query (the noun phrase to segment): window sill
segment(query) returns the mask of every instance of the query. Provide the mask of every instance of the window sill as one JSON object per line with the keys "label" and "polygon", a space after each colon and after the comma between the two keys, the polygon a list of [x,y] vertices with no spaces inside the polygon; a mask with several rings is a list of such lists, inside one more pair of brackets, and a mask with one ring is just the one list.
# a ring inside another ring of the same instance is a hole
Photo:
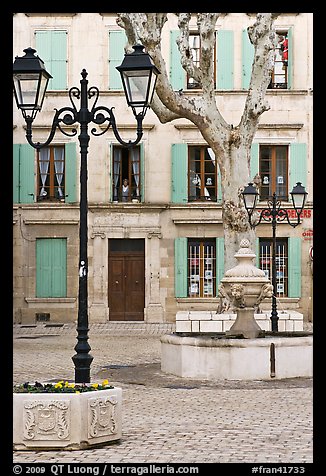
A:
{"label": "window sill", "polygon": [[64,308],[74,308],[77,299],[75,298],[39,298],[31,297],[29,298],[25,298],[25,300],[30,308],[37,309],[44,308],[44,305],[48,306],[50,308],[48,309],[61,307]]}

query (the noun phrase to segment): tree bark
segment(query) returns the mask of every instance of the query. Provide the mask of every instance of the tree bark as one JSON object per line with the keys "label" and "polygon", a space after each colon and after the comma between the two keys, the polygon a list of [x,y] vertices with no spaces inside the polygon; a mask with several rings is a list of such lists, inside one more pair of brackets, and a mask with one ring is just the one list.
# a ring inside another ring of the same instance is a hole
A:
{"label": "tree bark", "polygon": [[[213,73],[214,69],[214,52],[216,25],[220,13],[177,13],[180,33],[177,43],[181,57],[181,63],[185,71],[201,85],[201,94],[184,95],[182,91],[174,91],[170,83],[166,66],[161,49],[161,39],[162,29],[168,18],[168,14],[160,13],[117,13],[117,24],[125,29],[128,40],[127,49],[131,49],[131,45],[139,41],[143,44],[161,73],[158,78],[152,109],[163,124],[178,118],[186,118],[197,126],[208,146],[212,148],[221,172],[222,196],[222,213],[225,243],[225,271],[236,265],[234,255],[238,251],[241,239],[245,237],[250,240],[253,251],[255,250],[255,231],[250,229],[248,218],[241,196],[242,188],[254,177],[250,177],[250,154],[251,146],[261,114],[269,108],[265,96],[274,63],[274,54],[276,39],[273,23],[278,14],[272,13],[258,13],[254,24],[248,28],[249,37],[255,48],[251,79],[242,116],[239,125],[235,127],[227,123],[216,105]],[[189,38],[191,15],[196,15],[198,33],[200,37],[201,51],[199,68],[194,64],[190,53]]]}

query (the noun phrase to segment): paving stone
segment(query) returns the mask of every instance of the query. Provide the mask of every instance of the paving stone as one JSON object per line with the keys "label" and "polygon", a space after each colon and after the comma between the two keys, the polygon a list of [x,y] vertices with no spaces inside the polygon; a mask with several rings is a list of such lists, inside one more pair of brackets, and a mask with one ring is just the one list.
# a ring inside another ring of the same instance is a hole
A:
{"label": "paving stone", "polygon": [[[313,461],[312,446],[312,379],[303,378],[265,381],[202,381],[181,378],[165,374],[160,369],[160,336],[173,331],[173,325],[153,324],[147,325],[116,325],[112,324],[90,325],[89,341],[94,359],[91,368],[91,380],[96,381],[109,377],[111,383],[123,389],[123,432],[121,442],[94,449],[71,451],[27,451],[13,452],[13,462],[32,462],[70,463],[74,462],[137,463],[153,462],[170,463],[265,463],[308,463]],[[73,325],[52,328],[39,325],[32,328],[23,328],[16,325],[14,329],[13,359],[14,383],[64,379],[74,380],[74,370],[71,357],[75,354],[76,331]]]}

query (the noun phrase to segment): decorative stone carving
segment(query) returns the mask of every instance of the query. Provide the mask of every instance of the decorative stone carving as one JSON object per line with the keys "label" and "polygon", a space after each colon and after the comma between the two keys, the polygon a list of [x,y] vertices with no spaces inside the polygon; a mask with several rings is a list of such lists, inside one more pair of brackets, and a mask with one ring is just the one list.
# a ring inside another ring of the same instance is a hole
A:
{"label": "decorative stone carving", "polygon": [[115,411],[115,407],[118,402],[117,397],[113,396],[106,398],[95,398],[89,399],[88,404],[89,408],[88,417],[88,434],[89,438],[92,438],[100,436],[113,434],[117,432],[117,423]]}
{"label": "decorative stone carving", "polygon": [[46,439],[51,435],[51,440],[63,440],[69,437],[70,429],[70,401],[59,401],[51,400],[47,402],[35,400],[34,401],[25,403],[23,413],[23,432],[24,438],[28,440],[37,439],[42,440]]}
{"label": "decorative stone carving", "polygon": [[254,313],[261,301],[267,297],[272,297],[273,286],[265,275],[264,271],[254,266],[252,262],[256,255],[251,251],[248,239],[243,239],[240,244],[240,248],[235,256],[238,262],[236,266],[225,272],[224,278],[221,281],[219,288],[219,294],[222,300],[226,302],[228,298],[237,315],[236,320],[230,329],[227,333],[228,335],[241,334],[246,338],[255,338],[261,333],[261,329],[254,318]]}

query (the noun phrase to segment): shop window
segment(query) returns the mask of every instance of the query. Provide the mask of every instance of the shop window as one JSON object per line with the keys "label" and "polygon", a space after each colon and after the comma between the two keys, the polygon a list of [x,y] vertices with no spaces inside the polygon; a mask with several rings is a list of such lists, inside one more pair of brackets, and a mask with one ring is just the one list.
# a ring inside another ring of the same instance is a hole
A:
{"label": "shop window", "polygon": [[190,201],[217,200],[217,169],[215,156],[211,148],[204,146],[189,146],[188,151],[188,200]]}
{"label": "shop window", "polygon": [[41,148],[37,153],[37,197],[37,201],[65,201],[65,150],[64,146],[52,146]]}
{"label": "shop window", "polygon": [[284,145],[260,145],[259,152],[259,174],[261,178],[260,193],[260,200],[268,200],[275,191],[279,200],[288,200],[288,146]]}
{"label": "shop window", "polygon": [[140,147],[133,147],[129,148],[118,146],[113,146],[113,201],[120,202],[141,201],[141,174]]}
{"label": "shop window", "polygon": [[277,31],[278,39],[278,43],[276,47],[275,52],[274,67],[272,72],[271,81],[268,87],[270,89],[288,89],[288,62],[289,58],[288,39],[288,31]]}
{"label": "shop window", "polygon": [[[288,239],[276,239],[275,261],[276,267],[276,297],[288,297]],[[264,238],[260,238],[259,243],[259,266],[265,273],[266,277],[272,281],[272,263],[273,243],[272,239]]]}
{"label": "shop window", "polygon": [[211,240],[200,240],[188,239],[188,297],[212,297],[216,296],[216,243],[215,239]]}

